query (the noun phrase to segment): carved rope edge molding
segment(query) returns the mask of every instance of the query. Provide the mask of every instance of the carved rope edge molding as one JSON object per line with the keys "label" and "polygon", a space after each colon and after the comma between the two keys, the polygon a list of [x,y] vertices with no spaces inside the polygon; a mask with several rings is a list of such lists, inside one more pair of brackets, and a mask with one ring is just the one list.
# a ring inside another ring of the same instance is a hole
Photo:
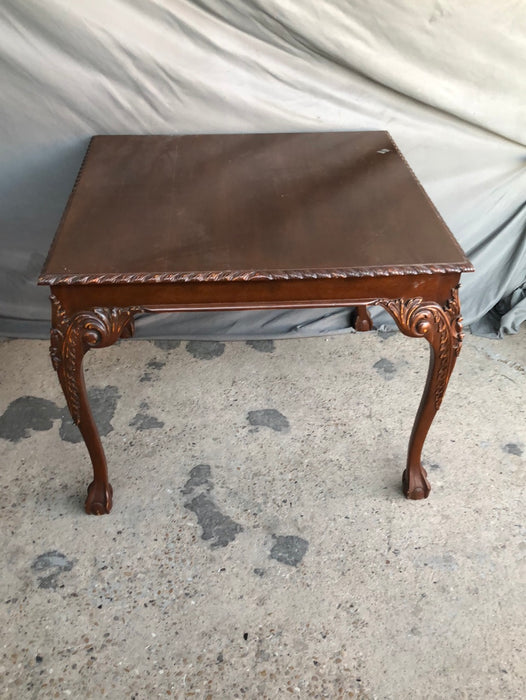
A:
{"label": "carved rope edge molding", "polygon": [[151,272],[84,274],[42,274],[39,279],[39,284],[55,285],[133,284],[191,282],[227,282],[305,280],[310,279],[331,279],[398,276],[411,275],[457,273],[473,271],[470,263],[445,264],[415,265],[404,265],[389,267],[379,266],[332,269],[271,270],[178,272],[169,272],[155,273]]}

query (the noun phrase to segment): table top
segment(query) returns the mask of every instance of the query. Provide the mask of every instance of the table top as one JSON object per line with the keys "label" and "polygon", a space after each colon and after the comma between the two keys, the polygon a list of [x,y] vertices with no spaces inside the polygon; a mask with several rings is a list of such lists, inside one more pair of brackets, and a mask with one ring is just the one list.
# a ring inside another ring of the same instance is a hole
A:
{"label": "table top", "polygon": [[462,272],[473,269],[387,132],[359,132],[168,136],[93,136],[39,281],[40,284],[93,284],[342,277],[400,274]]}

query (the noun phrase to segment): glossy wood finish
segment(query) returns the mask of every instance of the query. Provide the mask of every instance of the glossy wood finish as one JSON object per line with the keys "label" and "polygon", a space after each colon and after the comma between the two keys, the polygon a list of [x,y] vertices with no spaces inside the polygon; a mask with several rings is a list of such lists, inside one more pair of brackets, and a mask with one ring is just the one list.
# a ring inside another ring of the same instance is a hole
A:
{"label": "glossy wood finish", "polygon": [[86,441],[95,470],[85,509],[94,514],[109,512],[112,498],[103,449],[89,408],[82,375],[82,357],[89,348],[106,346],[133,333],[133,319],[136,314],[181,310],[199,310],[355,306],[355,328],[366,331],[372,326],[366,306],[378,304],[391,313],[402,333],[427,339],[432,349],[428,379],[413,430],[403,484],[408,498],[426,498],[430,488],[420,460],[423,443],[447,385],[462,339],[457,289],[461,272],[473,269],[386,131],[346,133],[194,136],[94,137],[89,148],[39,282],[51,285],[53,312],[51,353],[69,408]]}

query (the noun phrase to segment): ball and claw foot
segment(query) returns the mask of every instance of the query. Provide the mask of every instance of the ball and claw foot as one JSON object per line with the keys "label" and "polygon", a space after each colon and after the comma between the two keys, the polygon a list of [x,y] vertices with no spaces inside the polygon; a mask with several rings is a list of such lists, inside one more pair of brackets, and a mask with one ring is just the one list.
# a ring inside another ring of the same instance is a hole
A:
{"label": "ball and claw foot", "polygon": [[96,515],[110,514],[112,503],[113,490],[111,484],[93,481],[88,488],[88,495],[85,504],[85,510],[87,514]]}
{"label": "ball and claw foot", "polygon": [[427,474],[424,468],[420,467],[419,473],[413,473],[410,478],[407,468],[403,473],[403,477],[402,482],[404,495],[411,500],[419,500],[427,498],[430,492],[431,488],[429,481],[427,479]]}

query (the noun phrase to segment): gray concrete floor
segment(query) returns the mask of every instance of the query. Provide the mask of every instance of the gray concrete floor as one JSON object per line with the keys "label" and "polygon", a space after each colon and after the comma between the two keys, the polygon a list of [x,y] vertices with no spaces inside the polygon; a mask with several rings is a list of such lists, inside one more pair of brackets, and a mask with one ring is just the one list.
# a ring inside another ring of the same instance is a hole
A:
{"label": "gray concrete floor", "polygon": [[394,334],[366,334],[273,342],[212,344],[129,341],[86,356],[87,379],[108,458],[115,499],[111,516],[87,517],[81,507],[91,472],[85,448],[68,420],[58,383],[49,363],[46,341],[0,342],[1,534],[1,693],[8,698],[289,698],[525,698],[526,678],[524,469],[526,453],[526,332],[497,342],[468,335],[447,393],[424,449],[433,489],[428,501],[410,502],[401,496],[400,481],[409,434],[427,372],[427,343]]}

